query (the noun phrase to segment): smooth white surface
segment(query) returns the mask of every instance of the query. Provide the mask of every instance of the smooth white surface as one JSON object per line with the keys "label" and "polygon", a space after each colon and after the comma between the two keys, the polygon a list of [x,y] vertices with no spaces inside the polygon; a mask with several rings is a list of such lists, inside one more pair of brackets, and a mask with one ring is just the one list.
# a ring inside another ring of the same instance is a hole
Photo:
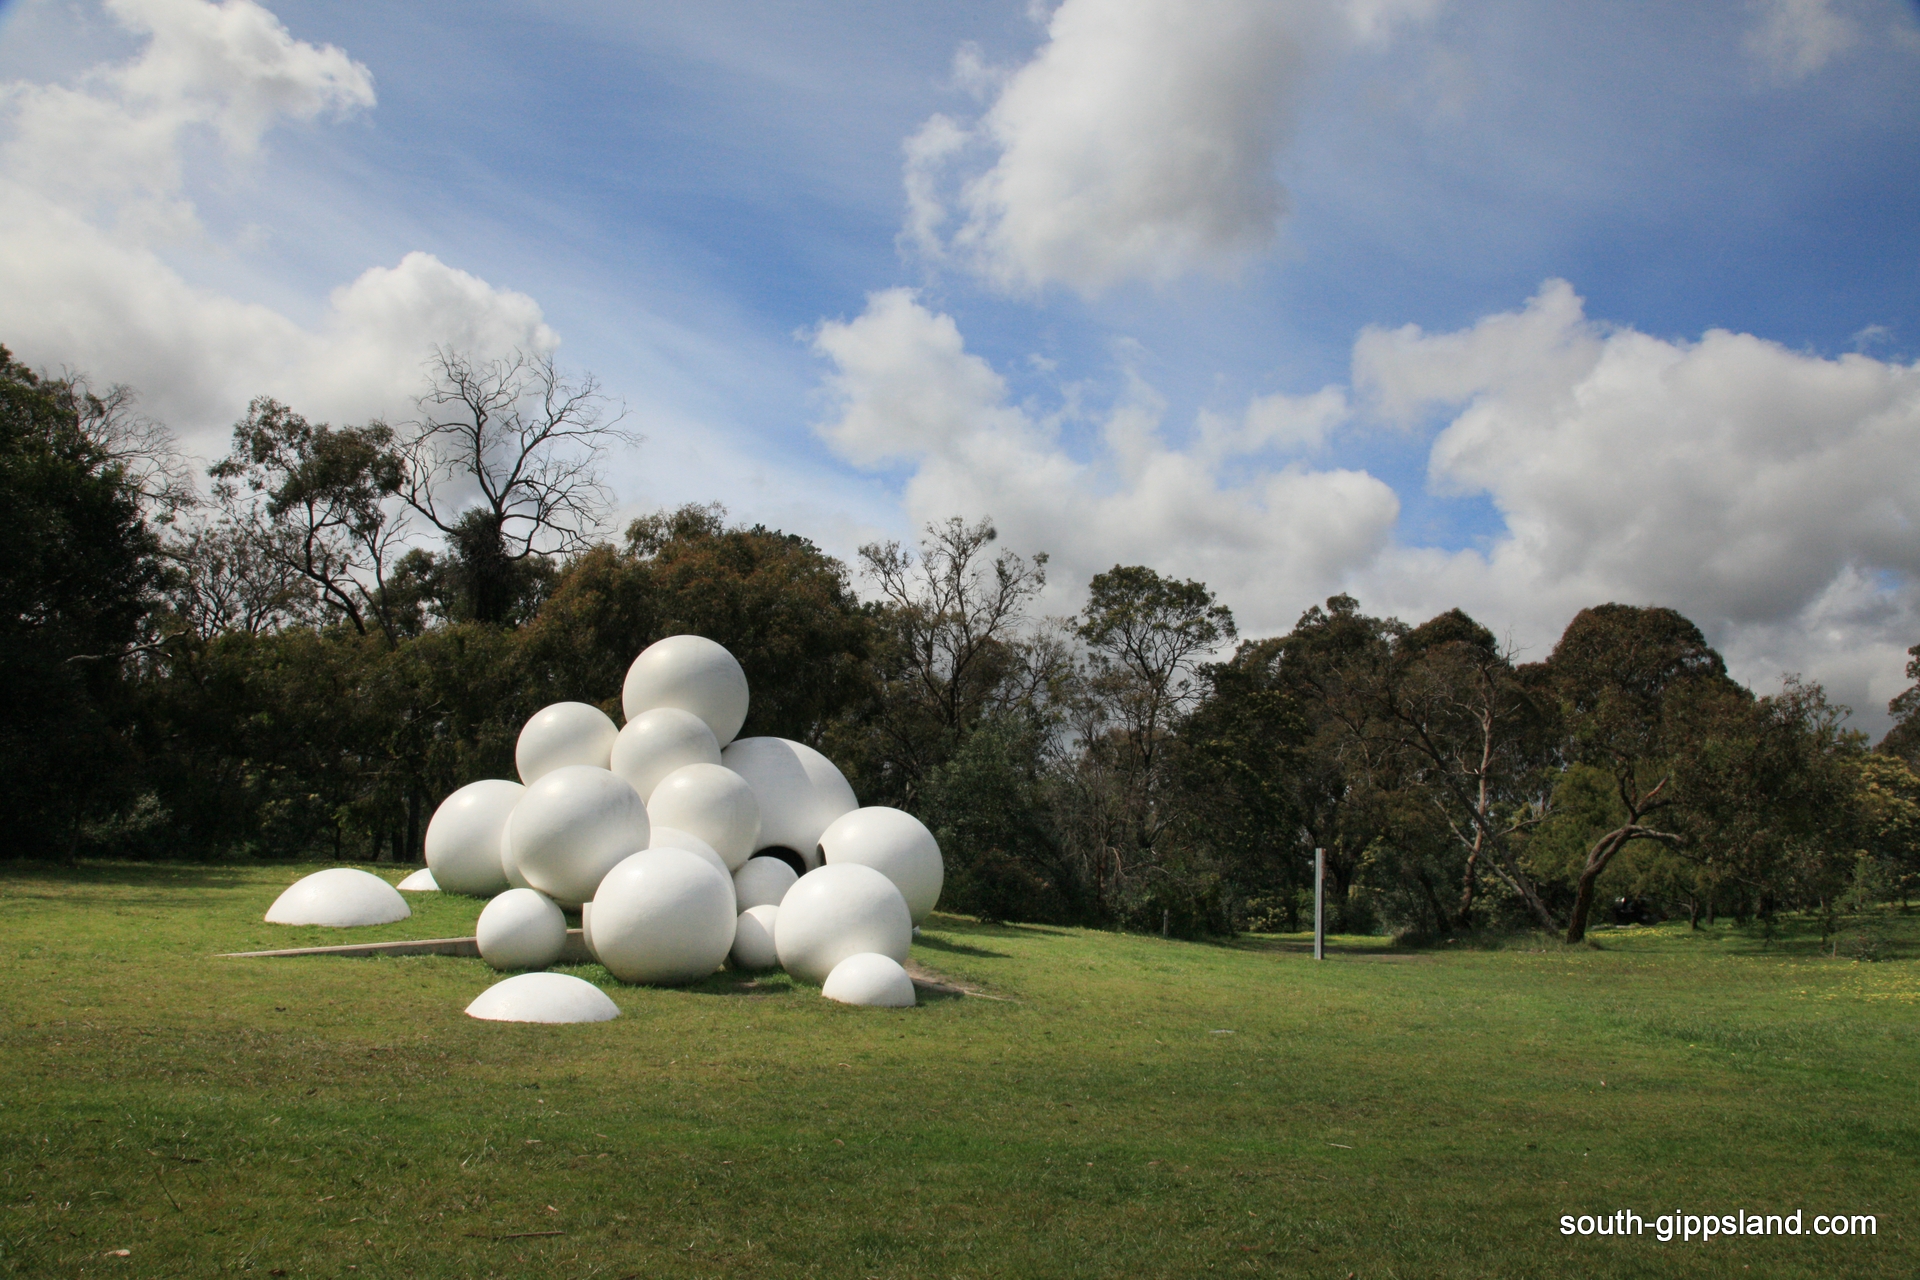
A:
{"label": "smooth white surface", "polygon": [[496,970],[545,969],[559,959],[565,945],[567,931],[566,918],[558,905],[545,895],[531,888],[510,889],[493,898],[482,911],[476,924],[476,939],[482,958]]}
{"label": "smooth white surface", "polygon": [[738,906],[742,910],[761,905],[777,906],[798,879],[798,874],[784,860],[769,856],[751,857],[733,876]]}
{"label": "smooth white surface", "polygon": [[612,749],[610,769],[625,780],[646,800],[664,776],[685,765],[702,763],[718,765],[722,760],[719,742],[705,721],[690,712],[676,707],[656,707],[640,714],[621,729]]}
{"label": "smooth white surface", "polygon": [[722,747],[732,741],[746,718],[749,702],[748,683],[738,662],[723,646],[701,636],[678,635],[665,638],[648,647],[632,663],[624,681],[622,698],[625,718],[630,722],[656,707],[673,707],[688,711],[705,721]]}
{"label": "smooth white surface", "polygon": [[503,874],[511,888],[525,888],[530,887],[521,873],[513,857],[512,844],[512,816],[511,811],[502,826],[499,858],[501,862]]}
{"label": "smooth white surface", "polygon": [[500,857],[502,831],[513,809],[527,788],[511,780],[487,779],[467,784],[447,796],[434,812],[424,838],[425,857],[437,885],[445,891],[487,897],[511,887]]}
{"label": "smooth white surface", "polygon": [[692,764],[673,771],[658,783],[646,805],[651,820],[656,824],[688,832],[705,842],[720,856],[731,874],[751,856],[760,827],[759,807],[754,792],[744,779],[729,769],[717,764]]}
{"label": "smooth white surface", "polygon": [[649,848],[676,848],[692,852],[706,861],[727,879],[730,889],[733,884],[732,873],[725,862],[708,843],[689,832],[672,827],[657,825],[652,830]]}
{"label": "smooth white surface", "polygon": [[599,957],[593,940],[592,921],[592,902],[588,901],[581,906],[581,918],[582,940],[589,954],[597,961]]}
{"label": "smooth white surface", "polygon": [[606,876],[593,900],[594,939],[601,963],[622,982],[673,985],[696,981],[713,973],[725,959],[733,942],[735,923],[732,889],[727,877],[693,852],[675,848],[650,849],[625,859]]}
{"label": "smooth white surface", "polygon": [[753,852],[778,845],[798,853],[810,871],[822,864],[818,848],[820,836],[833,821],[858,807],[856,796],[839,769],[821,753],[801,743],[774,737],[740,739],[723,750],[721,762],[747,780],[759,804],[762,827]]}
{"label": "smooth white surface", "polygon": [[606,769],[571,764],[555,770],[532,784],[513,811],[510,830],[512,862],[529,886],[547,894],[567,908],[576,908],[593,897],[602,877],[625,857],[648,847],[651,827],[646,807],[633,789]]}
{"label": "smooth white surface", "polygon": [[778,907],[762,903],[748,908],[738,914],[730,956],[735,967],[747,971],[761,971],[775,968],[778,963],[775,934]]}
{"label": "smooth white surface", "polygon": [[915,990],[910,977],[899,962],[888,956],[875,953],[857,953],[846,958],[836,965],[822,986],[821,995],[826,998],[853,1005],[872,1007],[912,1007],[917,1003]]}
{"label": "smooth white surface", "polygon": [[781,902],[776,923],[776,947],[780,965],[797,980],[822,984],[838,963],[850,955],[873,951],[903,963],[910,950],[912,925],[905,901],[891,881],[877,870],[858,864],[825,865],[800,877]]}
{"label": "smooth white surface", "polygon": [[428,892],[439,891],[439,887],[430,869],[423,868],[409,875],[397,884],[396,888],[403,892]]}
{"label": "smooth white surface", "polygon": [[283,891],[265,913],[265,921],[278,924],[353,927],[390,923],[410,918],[411,910],[394,886],[377,876],[354,868],[340,867],[323,870],[304,877]]}
{"label": "smooth white surface", "polygon": [[925,919],[937,903],[944,879],[944,864],[938,844],[929,829],[913,815],[892,807],[874,806],[855,810],[836,819],[820,836],[819,844],[826,864],[852,863],[870,866],[886,875],[902,893],[915,926]]}
{"label": "smooth white surface", "polygon": [[529,973],[502,980],[489,988],[467,1006],[466,1013],[477,1019],[518,1022],[567,1023],[606,1021],[621,1016],[618,1008],[602,989],[569,974]]}
{"label": "smooth white surface", "polygon": [[610,718],[594,706],[577,702],[561,702],[544,707],[526,722],[516,742],[515,763],[522,782],[529,786],[557,768],[573,765],[585,765],[606,769],[619,731]]}

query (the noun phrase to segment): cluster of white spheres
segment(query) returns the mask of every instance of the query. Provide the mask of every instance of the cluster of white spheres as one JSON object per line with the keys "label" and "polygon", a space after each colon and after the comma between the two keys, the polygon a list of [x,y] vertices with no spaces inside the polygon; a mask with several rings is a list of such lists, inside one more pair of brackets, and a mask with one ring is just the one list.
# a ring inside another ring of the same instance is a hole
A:
{"label": "cluster of white spheres", "polygon": [[[727,649],[703,637],[680,634],[652,644],[633,661],[622,688],[623,728],[587,702],[561,702],[543,708],[525,723],[514,746],[518,781],[490,778],[454,790],[435,811],[424,838],[428,868],[405,885],[490,898],[475,927],[479,951],[496,970],[542,970],[559,960],[567,944],[566,911],[579,910],[586,948],[620,981],[664,986],[699,981],[728,961],[743,971],[781,968],[833,999],[860,1005],[912,1005],[914,987],[904,968],[914,927],[935,906],[945,874],[937,841],[921,822],[896,808],[860,807],[851,786],[830,759],[804,744],[774,737],[736,738],[750,705],[745,674]],[[337,869],[311,877],[284,893],[267,918],[288,923],[357,924],[404,918],[409,911],[389,884],[363,872]],[[596,1021],[619,1012],[596,987],[561,975],[530,973],[496,984],[468,1009],[474,1016],[525,1021]]]}

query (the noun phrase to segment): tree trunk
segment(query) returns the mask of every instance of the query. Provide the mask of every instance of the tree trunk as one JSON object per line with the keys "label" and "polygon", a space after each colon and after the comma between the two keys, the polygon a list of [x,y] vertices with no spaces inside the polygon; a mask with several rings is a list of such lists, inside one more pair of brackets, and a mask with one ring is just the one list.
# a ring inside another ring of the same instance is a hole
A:
{"label": "tree trunk", "polygon": [[1575,902],[1569,918],[1566,940],[1570,945],[1583,941],[1595,894],[1597,880],[1616,854],[1634,839],[1650,839],[1677,844],[1678,836],[1630,823],[1600,837],[1590,849],[1585,866],[1577,884]]}

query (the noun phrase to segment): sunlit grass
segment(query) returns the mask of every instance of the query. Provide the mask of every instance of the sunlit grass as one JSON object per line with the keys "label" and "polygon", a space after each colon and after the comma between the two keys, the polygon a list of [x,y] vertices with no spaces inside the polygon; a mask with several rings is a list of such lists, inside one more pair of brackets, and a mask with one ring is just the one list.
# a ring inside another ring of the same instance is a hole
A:
{"label": "sunlit grass", "polygon": [[[1602,1275],[1909,1276],[1917,1270],[1914,1176],[1920,1172],[1920,963],[1816,955],[1817,930],[1602,930],[1599,949],[1540,944],[1402,952],[1377,939],[1336,939],[1330,961],[1314,965],[1301,938],[1251,938],[1223,946],[936,917],[915,959],[1003,999],[938,998],[910,1011],[847,1010],[777,976],[749,984],[726,974],[691,992],[621,988],[594,965],[572,971],[606,985],[625,1015],[613,1023],[556,1028],[477,1023],[461,1010],[497,976],[475,959],[218,959],[220,951],[469,933],[480,903],[422,894],[408,923],[350,932],[265,926],[259,915],[300,869],[98,867],[0,872],[0,958],[6,965],[0,1056],[0,1271],[21,1275],[702,1276]],[[1563,1238],[1560,1214],[1634,1211],[1876,1213],[1872,1240]],[[1914,918],[1888,915],[1881,930],[1911,944]]]}

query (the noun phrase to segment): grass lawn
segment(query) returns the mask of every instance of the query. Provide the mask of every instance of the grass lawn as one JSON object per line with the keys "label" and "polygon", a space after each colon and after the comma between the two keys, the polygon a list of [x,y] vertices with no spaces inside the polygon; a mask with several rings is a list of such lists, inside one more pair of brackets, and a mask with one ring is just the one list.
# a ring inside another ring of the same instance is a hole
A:
{"label": "grass lawn", "polygon": [[[596,966],[570,970],[606,986],[624,1014],[614,1023],[552,1027],[478,1023],[461,1012],[496,976],[477,959],[230,959],[222,951],[469,933],[479,902],[424,894],[404,924],[349,931],[271,927],[259,918],[282,886],[311,869],[89,866],[76,870],[0,867],[0,1274],[43,1276],[875,1276],[1913,1276],[1920,1272],[1920,959],[1920,916],[1886,918],[1896,943],[1872,963],[1817,954],[1815,936],[1666,927],[1599,931],[1598,947],[1397,952],[1380,940],[1343,938],[1315,965],[1297,936],[1212,945],[935,917],[914,949],[919,962],[1003,999],[940,997],[905,1011],[848,1009],[777,976],[750,984],[725,974],[692,991],[621,988]],[[1806,1235],[1659,1242],[1653,1217],[1803,1211]],[[1650,1220],[1643,1236],[1562,1236],[1559,1217],[1622,1209]],[[1876,1214],[1875,1237],[1815,1237],[1813,1215]]]}

